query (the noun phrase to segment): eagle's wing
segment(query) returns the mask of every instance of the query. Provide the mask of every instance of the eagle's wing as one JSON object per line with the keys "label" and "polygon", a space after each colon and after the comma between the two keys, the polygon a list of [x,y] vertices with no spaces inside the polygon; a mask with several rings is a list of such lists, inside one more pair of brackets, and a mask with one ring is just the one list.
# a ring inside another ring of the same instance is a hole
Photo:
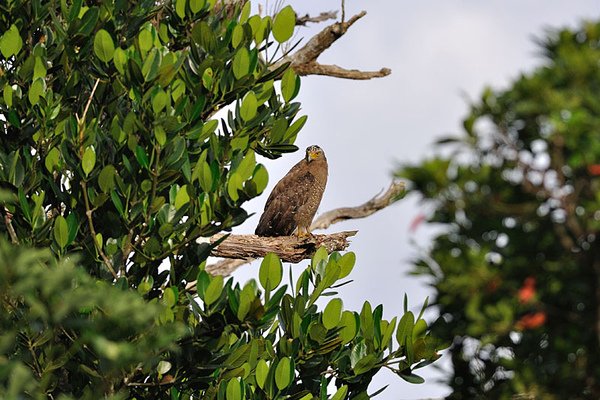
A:
{"label": "eagle's wing", "polygon": [[265,208],[258,225],[256,229],[256,234],[262,236],[284,236],[291,235],[297,226],[296,218],[296,214],[299,208],[307,202],[311,187],[315,184],[315,177],[301,165],[305,161],[301,161],[292,168],[277,184],[270,195],[266,203]]}

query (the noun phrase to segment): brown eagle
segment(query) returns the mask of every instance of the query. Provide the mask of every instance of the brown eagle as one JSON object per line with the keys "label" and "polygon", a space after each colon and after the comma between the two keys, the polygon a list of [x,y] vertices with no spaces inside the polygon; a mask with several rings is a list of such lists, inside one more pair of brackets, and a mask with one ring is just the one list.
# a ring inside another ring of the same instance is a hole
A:
{"label": "brown eagle", "polygon": [[307,148],[305,158],[299,162],[277,183],[266,202],[265,208],[255,232],[258,236],[288,236],[294,233],[299,237],[310,235],[310,225],[321,201],[326,185],[328,173],[328,166],[324,151],[318,146],[314,145]]}

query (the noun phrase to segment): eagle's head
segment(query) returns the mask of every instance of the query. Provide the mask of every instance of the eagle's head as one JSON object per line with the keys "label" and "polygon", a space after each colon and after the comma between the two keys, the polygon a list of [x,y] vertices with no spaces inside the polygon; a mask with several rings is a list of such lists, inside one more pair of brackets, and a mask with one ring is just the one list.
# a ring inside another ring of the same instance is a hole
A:
{"label": "eagle's head", "polygon": [[316,145],[312,145],[306,148],[306,156],[305,158],[307,162],[310,162],[314,160],[322,159],[326,158],[325,157],[324,151],[318,146]]}

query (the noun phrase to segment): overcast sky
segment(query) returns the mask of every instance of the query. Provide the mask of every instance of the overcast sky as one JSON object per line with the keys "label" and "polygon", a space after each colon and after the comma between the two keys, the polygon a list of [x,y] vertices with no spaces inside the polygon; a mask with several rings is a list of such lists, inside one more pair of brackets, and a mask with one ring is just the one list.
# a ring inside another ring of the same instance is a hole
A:
{"label": "overcast sky", "polygon": [[[272,186],[302,157],[305,146],[317,144],[325,150],[329,163],[329,181],[319,213],[338,207],[361,204],[388,186],[395,166],[400,162],[416,162],[433,154],[432,142],[438,137],[459,132],[469,99],[475,100],[486,85],[503,88],[522,72],[530,71],[542,62],[533,40],[550,27],[574,26],[583,19],[593,19],[599,17],[600,3],[590,0],[437,0],[406,1],[394,0],[347,0],[346,17],[365,9],[368,15],[358,22],[318,60],[323,63],[334,63],[344,67],[371,70],[390,67],[393,75],[370,81],[352,81],[313,76],[303,78],[299,100],[309,120],[296,141],[301,151],[273,161],[263,160],[270,174],[269,186],[264,195],[250,202],[246,210],[260,214]],[[426,248],[431,234],[423,225],[414,233],[409,232],[410,221],[426,210],[413,198],[408,198],[368,218],[335,225],[329,231],[360,230],[349,248],[357,255],[357,264],[350,277],[355,281],[340,291],[345,308],[359,311],[364,301],[384,305],[384,318],[389,319],[402,314],[402,300],[404,293],[408,294],[412,308],[418,310],[430,290],[424,281],[407,275],[411,268],[410,259],[416,255],[419,247]],[[384,400],[440,398],[450,393],[446,387],[435,382],[441,375],[430,367],[420,371],[427,380],[423,385],[410,385],[387,371],[380,372],[372,383],[371,392],[389,383],[390,387],[376,398]],[[300,14],[340,9],[340,1],[319,0],[287,1]],[[257,277],[256,264],[236,270],[234,277],[241,282]],[[235,231],[252,233],[259,219],[256,214]],[[299,31],[309,36],[323,26]],[[307,266],[305,261],[294,268],[299,271]]]}

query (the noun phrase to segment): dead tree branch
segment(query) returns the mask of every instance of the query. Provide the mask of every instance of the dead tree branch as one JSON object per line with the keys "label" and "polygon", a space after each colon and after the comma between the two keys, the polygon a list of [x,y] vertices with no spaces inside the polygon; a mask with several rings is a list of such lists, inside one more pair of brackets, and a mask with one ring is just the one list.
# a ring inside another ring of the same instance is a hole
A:
{"label": "dead tree branch", "polygon": [[[264,257],[267,253],[272,252],[278,254],[282,261],[296,263],[311,257],[314,252],[323,245],[330,252],[343,250],[349,246],[348,238],[355,235],[357,231],[346,231],[327,235],[316,235],[299,238],[295,236],[265,237],[261,237],[254,235],[230,235],[212,251],[212,256],[227,258],[253,258]],[[211,237],[211,244],[222,238],[223,234],[219,234]]]}
{"label": "dead tree branch", "polygon": [[312,17],[308,14],[301,16],[296,16],[296,26],[305,26],[309,23],[318,23],[323,22],[330,19],[337,19],[337,11],[330,11],[328,12],[321,12],[318,16]]}
{"label": "dead tree branch", "polygon": [[393,181],[385,192],[377,195],[363,204],[355,207],[345,207],[332,210],[322,214],[311,224],[311,230],[324,229],[335,223],[350,219],[357,219],[366,217],[388,206],[405,193],[405,186],[404,182],[398,181]]}
{"label": "dead tree branch", "polygon": [[314,36],[301,48],[291,55],[284,56],[281,60],[271,66],[273,70],[285,63],[291,63],[291,66],[297,74],[302,76],[309,75],[323,75],[349,79],[363,80],[387,76],[392,72],[389,68],[382,68],[378,71],[368,71],[350,70],[334,65],[324,65],[317,62],[318,57],[336,41],[345,34],[350,27],[358,20],[366,15],[366,11],[362,11],[352,17],[347,21],[336,22],[326,27],[320,32]]}

